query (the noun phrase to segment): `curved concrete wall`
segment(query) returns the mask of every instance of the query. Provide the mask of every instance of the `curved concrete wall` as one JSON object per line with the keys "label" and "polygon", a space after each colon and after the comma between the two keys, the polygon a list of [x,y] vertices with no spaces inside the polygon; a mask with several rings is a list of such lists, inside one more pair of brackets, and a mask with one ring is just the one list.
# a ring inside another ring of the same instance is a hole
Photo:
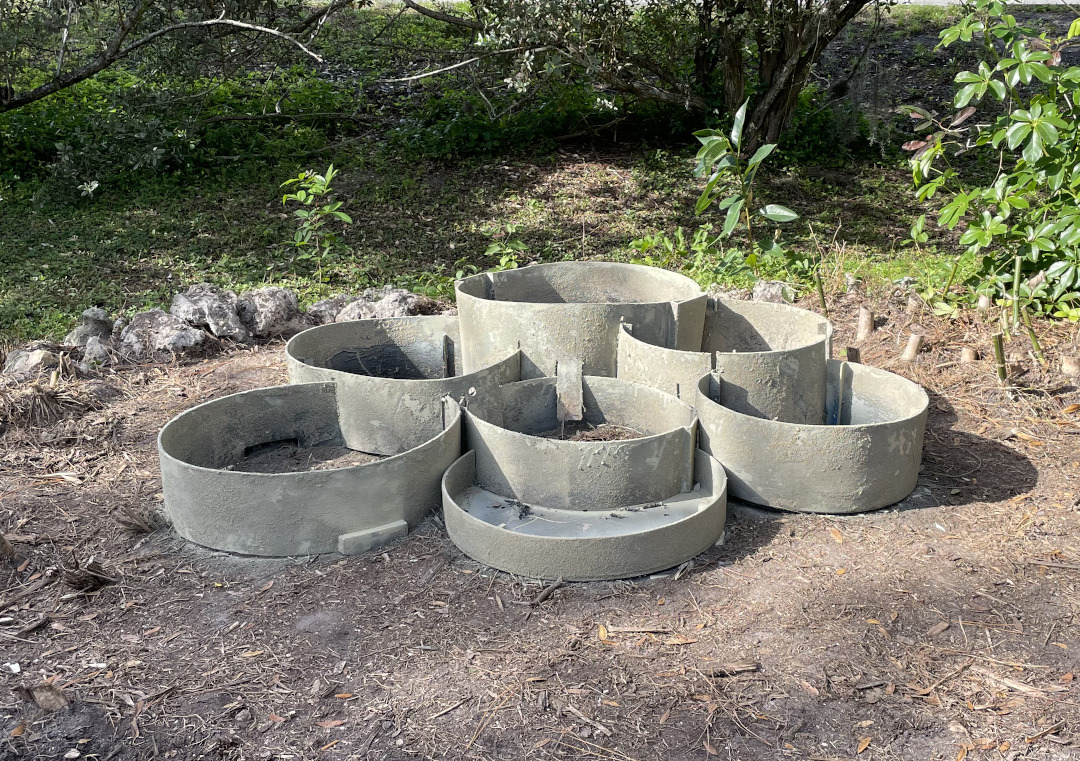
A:
{"label": "curved concrete wall", "polygon": [[731,496],[768,506],[802,512],[825,513],[849,513],[877,509],[897,502],[912,492],[918,479],[928,402],[925,392],[916,384],[889,372],[857,364],[828,360],[828,425],[796,424],[757,418],[731,410],[716,400],[724,397],[725,379],[711,373],[699,380],[697,406],[702,448],[722,462],[727,471]]}
{"label": "curved concrete wall", "polygon": [[617,377],[658,388],[692,402],[696,398],[698,380],[714,369],[728,381],[721,389],[721,402],[727,407],[752,416],[797,423],[821,424],[825,419],[826,395],[826,363],[829,351],[830,327],[828,321],[812,312],[783,304],[710,299],[699,351],[679,351],[655,345],[641,339],[635,326],[624,326],[619,338]]}
{"label": "curved concrete wall", "polygon": [[214,549],[251,555],[278,556],[364,551],[404,534],[438,504],[440,476],[461,453],[461,430],[459,406],[449,399],[444,407],[433,411],[426,427],[434,432],[425,443],[391,457],[360,465],[332,470],[258,474],[224,469],[243,458],[246,449],[271,441],[297,439],[301,446],[342,442],[335,384],[319,383],[270,387],[227,396],[200,405],[174,418],[160,431],[158,443],[165,507],[179,536]]}
{"label": "curved concrete wall", "polygon": [[581,361],[585,375],[615,376],[618,327],[622,321],[635,325],[635,335],[654,345],[691,350],[699,347],[707,299],[692,280],[676,273],[638,265],[598,262],[562,262],[473,276],[456,283],[464,371],[472,372],[522,349],[522,378],[555,376],[558,361]]}
{"label": "curved concrete wall", "polygon": [[[520,371],[519,353],[512,352],[489,366],[462,376],[457,316],[423,316],[334,323],[309,329],[294,336],[285,346],[290,383],[337,382],[338,418],[346,447],[376,454],[393,455],[419,445],[433,437],[432,423],[437,421],[443,398],[467,399],[478,408],[497,396],[500,384],[518,380]],[[487,415],[497,415],[497,405]]]}
{"label": "curved concrete wall", "polygon": [[468,452],[450,467],[444,477],[442,487],[444,518],[449,536],[458,548],[478,561],[507,572],[529,577],[583,581],[625,578],[656,572],[679,565],[712,546],[722,534],[726,517],[726,479],[722,465],[699,449],[694,453],[697,484],[692,492],[669,496],[662,504],[633,505],[605,514],[534,507],[527,512],[474,485],[476,479],[475,452]]}
{"label": "curved concrete wall", "polygon": [[604,377],[585,377],[582,382],[585,420],[594,425],[605,423],[630,427],[644,434],[641,438],[610,441],[571,441],[546,438],[535,435],[558,428],[556,380],[543,378],[503,386],[503,427],[483,419],[471,407],[464,413],[466,449],[475,450],[477,483],[491,492],[529,504],[576,511],[607,510],[624,505],[659,500],[691,488],[696,429],[691,407],[669,395],[646,387]]}

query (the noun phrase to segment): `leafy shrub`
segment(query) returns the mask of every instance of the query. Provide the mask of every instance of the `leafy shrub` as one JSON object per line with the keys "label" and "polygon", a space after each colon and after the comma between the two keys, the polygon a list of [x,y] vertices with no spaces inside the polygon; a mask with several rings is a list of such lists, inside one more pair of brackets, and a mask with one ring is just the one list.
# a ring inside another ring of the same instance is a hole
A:
{"label": "leafy shrub", "polygon": [[[1026,306],[1074,320],[1080,320],[1080,113],[1075,99],[1080,91],[1080,66],[1061,66],[1061,52],[1080,32],[1080,19],[1074,21],[1066,37],[1055,39],[1018,24],[1001,0],[976,0],[973,10],[941,33],[942,45],[973,41],[982,44],[982,58],[976,71],[962,71],[956,77],[955,112],[942,117],[914,106],[903,109],[919,122],[916,129],[929,134],[923,139],[909,141],[904,147],[915,152],[911,162],[919,200],[931,199],[939,192],[952,196],[939,213],[938,223],[948,228],[964,227],[960,240],[967,254],[980,256],[981,292],[996,294],[1011,307],[1013,324],[1019,325]],[[991,153],[999,169],[984,185],[970,185],[949,159],[968,150]],[[988,99],[1002,103],[985,124],[974,121],[977,105]]]}

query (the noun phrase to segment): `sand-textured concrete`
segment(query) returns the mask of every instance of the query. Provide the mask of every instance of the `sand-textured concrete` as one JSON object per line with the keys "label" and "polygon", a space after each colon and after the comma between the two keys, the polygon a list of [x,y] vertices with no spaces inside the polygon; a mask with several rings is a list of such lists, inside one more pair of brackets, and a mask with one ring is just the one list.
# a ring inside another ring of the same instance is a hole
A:
{"label": "sand-textured concrete", "polygon": [[433,412],[425,427],[432,432],[426,442],[390,457],[365,464],[330,470],[273,473],[243,472],[227,469],[251,448],[269,442],[292,440],[302,446],[343,443],[336,387],[332,382],[270,387],[222,397],[182,413],[163,427],[158,440],[165,507],[179,536],[214,549],[260,556],[288,556],[343,551],[359,552],[400,535],[400,521],[415,527],[439,501],[441,475],[461,453],[460,410],[452,399]]}
{"label": "sand-textured concrete", "polygon": [[695,282],[677,273],[636,265],[600,262],[561,262],[469,277],[456,285],[464,372],[473,372],[522,349],[522,378],[555,376],[558,361],[581,361],[585,375],[615,376],[618,328],[622,321],[635,325],[635,335],[649,343],[670,348],[691,350],[699,347],[707,299]]}
{"label": "sand-textured concrete", "polygon": [[691,558],[713,545],[722,535],[726,516],[726,480],[723,466],[700,450],[695,450],[695,489],[657,502],[629,505],[603,513],[565,510],[517,503],[476,486],[476,453],[468,452],[447,471],[442,484],[444,516],[449,536],[461,550],[478,561],[507,572],[528,577],[582,581],[628,578],[671,568]]}
{"label": "sand-textured concrete", "polygon": [[640,338],[636,326],[623,325],[618,344],[618,377],[664,390],[694,404],[698,381],[706,374],[714,370],[729,382],[722,385],[720,401],[727,407],[748,415],[796,423],[821,424],[825,419],[826,369],[831,329],[827,320],[810,311],[775,303],[710,299],[700,345],[691,351],[680,351],[653,344]]}
{"label": "sand-textured concrete", "polygon": [[[519,355],[515,350],[487,367],[462,375],[457,316],[419,316],[334,323],[312,328],[294,336],[285,347],[290,383],[337,382],[338,418],[346,447],[383,455],[393,455],[422,444],[434,435],[431,427],[446,395],[456,400],[467,400],[477,408],[497,396],[499,385],[519,379]],[[488,414],[498,414],[496,406]]]}
{"label": "sand-textured concrete", "polygon": [[534,435],[560,428],[555,378],[536,379],[502,386],[502,426],[492,423],[469,407],[465,415],[466,448],[475,450],[477,483],[490,491],[531,504],[576,511],[604,510],[665,498],[690,488],[693,474],[693,455],[696,445],[696,424],[693,410],[683,402],[657,390],[611,378],[585,377],[581,383],[584,420],[591,425],[609,424],[631,428],[640,433],[638,438],[609,441],[570,441]]}
{"label": "sand-textured concrete", "polygon": [[827,425],[797,424],[758,418],[732,410],[720,403],[727,380],[713,373],[700,380],[696,407],[699,418],[701,447],[722,462],[728,474],[730,495],[753,503],[802,512],[839,514],[872,510],[898,502],[913,491],[918,477],[928,403],[927,395],[917,384],[883,370],[835,360],[828,360]]}

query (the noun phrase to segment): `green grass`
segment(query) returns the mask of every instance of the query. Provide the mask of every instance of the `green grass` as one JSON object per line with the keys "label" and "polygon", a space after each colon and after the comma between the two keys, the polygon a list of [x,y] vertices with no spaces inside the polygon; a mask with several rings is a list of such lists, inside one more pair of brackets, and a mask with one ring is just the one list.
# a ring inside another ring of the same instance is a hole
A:
{"label": "green grass", "polygon": [[[539,94],[535,107],[494,123],[475,114],[476,100],[464,78],[427,80],[411,90],[383,91],[376,81],[443,66],[460,41],[452,30],[409,14],[391,28],[387,9],[363,10],[341,17],[316,42],[337,67],[354,67],[357,78],[329,86],[298,70],[211,87],[197,118],[272,110],[279,100],[290,110],[356,109],[366,122],[221,122],[200,133],[197,147],[162,167],[131,169],[122,157],[147,148],[111,111],[130,94],[124,73],[83,85],[62,98],[44,102],[37,111],[0,119],[0,133],[21,134],[18,172],[0,163],[0,341],[63,336],[83,309],[97,305],[119,315],[168,304],[173,294],[203,280],[240,291],[271,283],[296,288],[305,304],[334,293],[391,282],[446,297],[458,272],[494,267],[499,260],[483,252],[512,225],[512,236],[527,245],[520,262],[591,258],[627,261],[637,256],[628,243],[645,235],[718,220],[692,215],[696,195],[690,130],[663,113],[641,110],[632,140],[581,143],[553,139],[597,118],[589,92],[576,86]],[[835,144],[835,126],[810,97],[796,138],[785,143],[762,175],[759,198],[789,206],[802,215],[784,234],[797,251],[824,252],[827,288],[842,289],[844,271],[881,285],[904,276],[944,283],[957,246],[945,235],[920,252],[899,247],[915,217],[924,211],[913,199],[909,175],[897,153],[848,153],[824,175],[805,162]],[[355,223],[342,230],[342,245],[320,269],[314,261],[296,261],[289,245],[296,223],[282,204],[280,183],[306,168],[323,169],[332,161],[340,171],[335,194]],[[944,23],[950,9],[893,9],[915,34]],[[74,175],[56,162],[55,142],[82,131],[89,135],[77,152]],[[163,108],[162,134],[172,134],[191,113]],[[90,198],[79,196],[78,185],[95,178],[101,183]],[[782,268],[769,263],[760,274],[788,278]],[[165,91],[148,86],[142,96],[157,102]]]}

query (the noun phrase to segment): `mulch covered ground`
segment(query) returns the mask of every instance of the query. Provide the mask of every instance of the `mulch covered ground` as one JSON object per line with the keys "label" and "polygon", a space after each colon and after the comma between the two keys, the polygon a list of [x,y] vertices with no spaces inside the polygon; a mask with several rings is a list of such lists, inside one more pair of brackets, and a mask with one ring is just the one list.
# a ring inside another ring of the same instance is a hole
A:
{"label": "mulch covered ground", "polygon": [[[543,597],[546,584],[489,570],[465,557],[450,543],[437,515],[404,540],[368,556],[259,560],[212,552],[180,541],[162,521],[155,436],[162,423],[188,407],[216,396],[285,381],[282,346],[275,344],[167,365],[116,368],[94,380],[63,381],[56,390],[0,390],[0,528],[12,544],[0,598],[0,757],[122,759],[703,759],[1075,759],[1080,751],[1080,484],[1080,395],[1075,381],[1037,365],[1020,336],[1012,339],[1014,390],[999,388],[991,361],[959,365],[960,347],[973,345],[988,357],[990,321],[973,313],[954,323],[905,312],[906,294],[874,304],[879,327],[860,347],[863,362],[904,374],[927,387],[932,403],[919,487],[904,504],[868,515],[839,518],[781,513],[733,504],[725,542],[676,571],[628,581],[563,585]],[[860,295],[832,302],[837,352],[852,342]],[[1051,364],[1061,352],[1079,353],[1075,325],[1040,329]],[[912,329],[926,335],[925,351],[910,365],[898,359]]]}

